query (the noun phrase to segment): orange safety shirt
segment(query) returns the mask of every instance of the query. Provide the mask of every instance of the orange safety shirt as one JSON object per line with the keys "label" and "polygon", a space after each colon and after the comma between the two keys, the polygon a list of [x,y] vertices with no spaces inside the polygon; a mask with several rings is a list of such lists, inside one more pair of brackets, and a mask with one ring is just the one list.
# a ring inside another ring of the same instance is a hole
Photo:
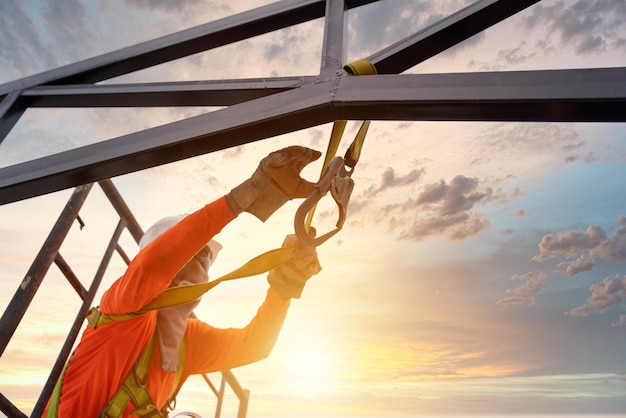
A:
{"label": "orange safety shirt", "polygon": [[[96,417],[116,392],[151,339],[156,327],[157,311],[152,311],[144,315],[130,320],[105,324],[95,329],[87,326],[66,370],[62,386],[58,412],[58,417]],[[133,260],[124,274],[102,296],[100,309],[103,314],[124,314],[138,311],[168,287],[173,277],[215,235],[235,217],[223,197],[188,216],[147,245]],[[218,329],[195,319],[188,319],[186,333],[186,357],[181,383],[190,375],[225,370],[257,361],[268,356],[277,339],[289,306],[271,287],[256,315],[245,328]],[[155,343],[147,378],[147,387],[157,406],[163,408],[175,384],[176,373],[164,372],[161,367],[160,345]],[[125,410],[124,417],[136,408],[131,401]]]}

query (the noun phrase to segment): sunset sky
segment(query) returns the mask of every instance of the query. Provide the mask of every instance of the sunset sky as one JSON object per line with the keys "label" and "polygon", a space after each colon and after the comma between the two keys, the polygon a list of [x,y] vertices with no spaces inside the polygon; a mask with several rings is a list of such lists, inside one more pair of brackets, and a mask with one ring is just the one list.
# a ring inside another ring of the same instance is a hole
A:
{"label": "sunset sky", "polygon": [[[344,231],[317,249],[323,270],[308,283],[301,300],[294,300],[280,338],[269,359],[233,371],[243,387],[251,391],[248,417],[313,416],[341,417],[374,416],[410,417],[453,414],[626,414],[626,125],[619,123],[514,123],[373,121],[354,175],[355,186]],[[160,0],[62,1],[0,1],[0,84],[18,79],[271,3],[259,0]],[[622,0],[545,0],[411,70],[406,73],[470,72],[626,66],[626,2]],[[188,213],[219,197],[248,177],[260,159],[272,151],[295,143],[325,152],[331,128],[329,124],[115,178],[114,182],[144,230],[163,216]],[[318,74],[324,26],[321,19],[104,82],[108,83],[227,79]],[[0,146],[0,168],[218,109],[212,108],[29,109]],[[0,360],[0,391],[26,413],[32,409],[80,305],[71,287],[53,265],[15,337]],[[66,190],[0,207],[0,307],[7,306],[72,191]],[[470,0],[388,0],[349,11],[348,60],[362,58],[474,2]],[[244,213],[215,237],[225,246],[209,276],[215,279],[262,252],[277,247],[293,229],[293,217],[300,201],[290,202],[265,223]],[[85,228],[74,227],[60,252],[86,286],[91,281],[118,219],[100,189],[95,185],[81,213]],[[263,299],[267,285],[264,276],[220,285],[205,296],[195,314],[217,327],[245,326]],[[190,410],[213,417],[214,397],[201,378],[191,379],[179,396],[177,412]],[[321,232],[332,228],[337,213],[326,201],[313,222]],[[97,298],[124,271],[123,261],[115,256]],[[316,161],[302,175],[315,182],[322,166]],[[126,232],[121,242],[130,256],[138,249]],[[359,126],[350,121],[341,155]],[[225,408],[232,415],[237,402],[229,396]]]}

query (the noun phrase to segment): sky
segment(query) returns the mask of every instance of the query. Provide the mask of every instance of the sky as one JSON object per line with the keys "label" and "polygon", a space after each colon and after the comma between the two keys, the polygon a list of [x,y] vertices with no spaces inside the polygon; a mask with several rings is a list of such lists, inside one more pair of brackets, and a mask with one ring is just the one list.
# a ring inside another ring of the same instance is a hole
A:
{"label": "sky", "polygon": [[[252,392],[247,417],[326,416],[330,417],[383,416],[416,417],[458,415],[551,414],[595,416],[626,413],[626,125],[619,123],[534,123],[373,121],[354,175],[355,185],[344,230],[317,249],[323,270],[308,283],[301,299],[294,301],[276,347],[268,360],[233,370],[241,385]],[[0,84],[42,72],[270,3],[266,1],[151,0],[67,1],[0,1]],[[545,0],[405,72],[413,74],[626,66],[626,3],[622,0]],[[272,151],[290,145],[303,145],[325,152],[330,131],[328,124],[112,179],[144,230],[163,216],[188,213],[217,198],[247,178],[260,159]],[[323,31],[321,19],[103,82],[107,83],[203,80],[318,74]],[[0,168],[210,111],[216,108],[29,109],[0,146]],[[78,298],[53,265],[0,363],[0,391],[26,413],[32,409],[79,307]],[[0,206],[0,306],[7,306],[72,191],[66,190]],[[466,0],[388,0],[349,11],[348,60],[363,58],[472,3]],[[216,278],[280,243],[291,232],[298,200],[285,205],[265,224],[244,213],[215,237],[225,246],[209,276]],[[96,185],[80,213],[86,227],[74,226],[60,252],[84,283],[90,282],[118,219]],[[268,284],[262,276],[220,285],[206,295],[195,314],[216,327],[245,326],[262,301]],[[201,378],[191,379],[179,396],[177,411],[192,410],[204,416],[213,416],[215,399]],[[338,215],[330,202],[323,202],[313,222],[320,232],[331,229]],[[96,299],[124,270],[123,260],[114,257]],[[318,161],[303,171],[303,177],[315,182],[322,167]],[[237,402],[229,392],[223,416],[236,416]],[[126,232],[121,244],[132,257],[138,249]],[[354,137],[358,122],[349,122],[346,137]]]}

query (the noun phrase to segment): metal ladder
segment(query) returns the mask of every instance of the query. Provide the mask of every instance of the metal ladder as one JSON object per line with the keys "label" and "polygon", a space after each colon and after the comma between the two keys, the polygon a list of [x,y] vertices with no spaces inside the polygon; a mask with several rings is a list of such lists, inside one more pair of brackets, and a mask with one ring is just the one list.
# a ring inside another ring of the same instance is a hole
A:
{"label": "metal ladder", "polygon": [[[74,222],[78,221],[82,229],[83,224],[79,212],[94,183],[76,187],[22,281],[0,320],[0,357],[1,357],[23,318],[51,265],[55,264],[67,279],[82,301],[71,328],[35,405],[31,416],[39,418],[42,414],[82,327],[86,316],[93,303],[94,298],[114,252],[118,253],[128,266],[130,259],[118,243],[121,235],[126,228],[137,244],[143,235],[143,231],[111,180],[107,179],[97,182],[119,216],[119,220],[92,281],[88,289],[84,287],[60,253],[60,248]],[[245,418],[249,399],[249,391],[242,388],[231,371],[222,371],[218,390],[206,374],[202,376],[217,398],[215,417],[220,418],[227,383],[239,400],[238,418]],[[25,414],[0,392],[0,411],[11,418],[26,418]]]}

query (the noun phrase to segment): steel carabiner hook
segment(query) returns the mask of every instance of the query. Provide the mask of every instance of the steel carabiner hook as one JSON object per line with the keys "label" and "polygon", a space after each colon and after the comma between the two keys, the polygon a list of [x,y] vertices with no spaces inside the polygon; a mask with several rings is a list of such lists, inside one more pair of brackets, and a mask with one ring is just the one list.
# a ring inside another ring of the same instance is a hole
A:
{"label": "steel carabiner hook", "polygon": [[[333,236],[341,230],[345,221],[347,209],[351,193],[354,187],[354,182],[350,176],[352,172],[346,171],[345,166],[344,159],[338,156],[332,159],[319,182],[316,185],[311,195],[299,206],[294,219],[294,228],[297,236],[304,246],[310,247],[314,247],[318,246]],[[307,215],[328,192],[329,190],[338,207],[339,213],[339,217],[335,229],[318,237],[312,236],[306,229],[305,221]]]}

